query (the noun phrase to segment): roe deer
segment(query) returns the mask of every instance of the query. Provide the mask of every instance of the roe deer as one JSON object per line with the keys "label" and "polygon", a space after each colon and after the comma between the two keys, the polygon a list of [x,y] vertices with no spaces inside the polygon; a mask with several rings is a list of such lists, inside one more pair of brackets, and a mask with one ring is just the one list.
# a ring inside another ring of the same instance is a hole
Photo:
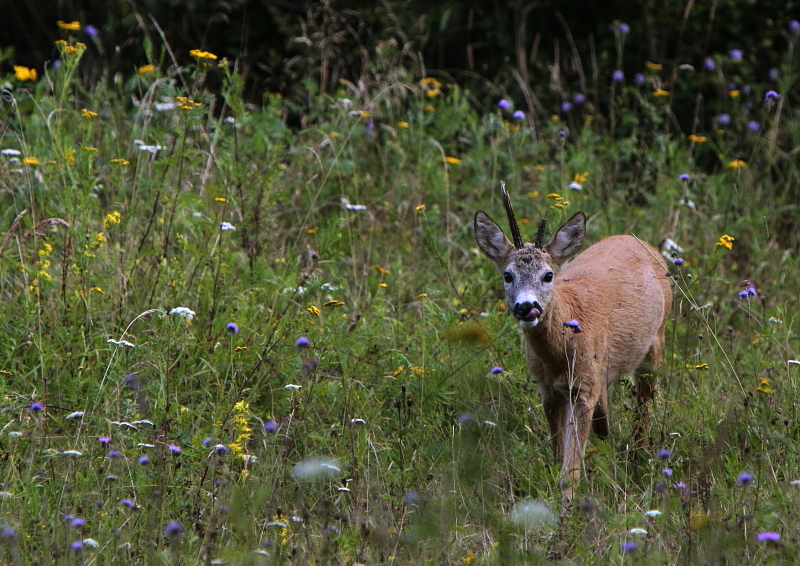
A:
{"label": "roe deer", "polygon": [[639,415],[634,438],[641,434],[639,426],[646,417],[647,405],[656,384],[656,371],[663,360],[665,328],[672,302],[671,282],[660,254],[649,245],[630,235],[616,235],[601,240],[564,265],[581,247],[585,234],[586,216],[580,211],[561,226],[549,242],[542,246],[545,218],[540,223],[535,243],[523,243],[505,186],[500,185],[513,239],[513,244],[484,211],[476,212],[474,223],[477,245],[503,275],[507,307],[523,329],[527,364],[532,378],[536,381],[549,426],[556,463],[562,457],[561,482],[563,502],[566,508],[572,500],[574,485],[580,477],[583,451],[591,426],[598,435],[605,436],[609,432],[608,384],[633,371]]}

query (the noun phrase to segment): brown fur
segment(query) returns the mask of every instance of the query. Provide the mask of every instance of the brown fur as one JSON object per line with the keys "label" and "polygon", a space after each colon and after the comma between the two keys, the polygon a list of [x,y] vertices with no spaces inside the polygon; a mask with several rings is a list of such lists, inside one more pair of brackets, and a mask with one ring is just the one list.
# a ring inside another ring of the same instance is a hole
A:
{"label": "brown fur", "polygon": [[[527,363],[531,376],[536,380],[550,429],[554,455],[562,464],[562,492],[565,505],[572,501],[574,485],[580,477],[583,450],[591,427],[602,436],[609,432],[607,386],[622,376],[633,373],[641,421],[646,417],[646,407],[656,385],[656,372],[663,361],[665,328],[672,302],[672,291],[666,268],[655,248],[630,236],[611,236],[593,245],[562,267],[563,263],[577,252],[583,239],[585,219],[580,212],[562,226],[542,250],[528,243],[521,250],[514,247],[485,213],[478,212],[475,221],[476,238],[483,252],[493,260],[501,274],[511,271],[515,282],[506,284],[508,306],[512,313],[518,296],[535,297],[542,311],[536,324],[523,326]],[[577,319],[583,331],[576,333],[562,323]],[[543,273],[553,271],[553,283],[545,283]]]}

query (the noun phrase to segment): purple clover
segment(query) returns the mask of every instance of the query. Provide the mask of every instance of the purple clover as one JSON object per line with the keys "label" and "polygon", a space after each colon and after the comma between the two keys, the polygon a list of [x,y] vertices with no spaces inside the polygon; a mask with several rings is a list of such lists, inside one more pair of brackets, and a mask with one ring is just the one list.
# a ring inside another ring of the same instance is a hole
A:
{"label": "purple clover", "polygon": [[793,20],[789,22],[787,26],[788,30],[791,35],[797,35],[800,31],[800,24],[797,20]]}
{"label": "purple clover", "polygon": [[112,439],[109,437],[98,437],[98,442],[99,442],[105,447],[106,447],[110,444]]}
{"label": "purple clover", "polygon": [[524,120],[525,118],[525,114],[522,110],[517,110],[513,112],[512,117],[513,119],[518,120]]}
{"label": "purple clover", "polygon": [[669,459],[671,455],[671,451],[667,448],[662,448],[657,452],[656,456],[660,459],[665,460]]}
{"label": "purple clover", "polygon": [[510,105],[509,101],[505,99],[501,99],[497,104],[497,107],[503,110],[505,110],[509,109]]}
{"label": "purple clover", "polygon": [[685,259],[678,257],[673,259],[673,264],[677,266],[679,266],[683,264]]}
{"label": "purple clover", "polygon": [[231,322],[226,325],[226,329],[230,334],[235,335],[239,333],[239,329],[238,325],[232,322]]}
{"label": "purple clover", "polygon": [[146,455],[142,455],[138,460],[138,464],[142,465],[143,466],[148,464],[149,462],[149,457]]}
{"label": "purple clover", "polygon": [[29,405],[29,410],[33,412],[37,412],[43,410],[44,408],[43,404],[39,402],[32,402],[30,406]]}
{"label": "purple clover", "polygon": [[504,370],[503,368],[499,366],[496,366],[492,368],[491,367],[490,374],[499,374],[504,372]]}
{"label": "purple clover", "polygon": [[771,542],[777,542],[781,537],[780,533],[766,531],[768,532],[762,532],[757,534],[757,540],[764,543]]}
{"label": "purple clover", "polygon": [[84,518],[76,517],[76,518],[72,519],[71,523],[70,523],[72,527],[78,529],[82,529],[84,528],[86,524],[86,520]]}
{"label": "purple clover", "polygon": [[573,100],[574,104],[579,105],[583,104],[585,101],[585,96],[581,93],[579,93],[574,96]]}
{"label": "purple clover", "polygon": [[733,49],[729,51],[729,56],[735,61],[740,61],[742,58],[742,51],[738,49]]}
{"label": "purple clover", "polygon": [[718,126],[723,127],[729,125],[731,120],[730,116],[726,113],[721,113],[717,118],[717,122]]}
{"label": "purple clover", "polygon": [[574,319],[562,323],[565,328],[569,328],[571,329],[573,333],[579,333],[583,331],[578,321]]}
{"label": "purple clover", "polygon": [[780,94],[773,90],[771,90],[766,93],[765,98],[765,102],[769,103],[771,102],[780,100],[782,98]]}
{"label": "purple clover", "polygon": [[612,72],[612,81],[615,82],[622,82],[624,79],[624,71],[618,69]]}
{"label": "purple clover", "polygon": [[274,420],[270,419],[264,423],[263,428],[264,432],[267,433],[273,433],[277,431],[278,427]]}
{"label": "purple clover", "polygon": [[754,477],[749,473],[743,470],[738,476],[736,482],[740,487],[747,487],[751,486],[754,482]]}
{"label": "purple clover", "polygon": [[306,349],[310,347],[310,343],[309,339],[305,336],[300,336],[296,341],[294,345],[296,347],[294,348],[302,349]]}
{"label": "purple clover", "polygon": [[168,450],[174,454],[181,454],[181,447],[175,444],[168,444],[167,446]]}
{"label": "purple clover", "polygon": [[758,122],[754,121],[750,121],[747,123],[747,127],[750,132],[756,133],[760,130],[760,126]]}
{"label": "purple clover", "polygon": [[679,178],[680,180],[686,182],[690,180],[690,176],[688,173],[684,173],[679,176]]}
{"label": "purple clover", "polygon": [[564,101],[561,105],[561,111],[564,115],[565,114],[569,113],[572,108],[572,103],[568,101]]}
{"label": "purple clover", "polygon": [[185,531],[183,526],[178,520],[174,520],[167,523],[164,528],[164,537],[171,539],[175,539],[182,535]]}
{"label": "purple clover", "polygon": [[73,541],[70,545],[70,549],[77,552],[77,551],[81,551],[83,548],[83,541],[81,540],[75,540],[77,541]]}
{"label": "purple clover", "polygon": [[122,457],[122,453],[118,451],[114,450],[107,452],[107,458],[112,459],[118,459]]}
{"label": "purple clover", "polygon": [[714,60],[710,58],[706,58],[704,62],[704,67],[706,71],[714,71],[716,67]]}
{"label": "purple clover", "polygon": [[638,88],[645,84],[646,80],[646,78],[644,74],[640,73],[636,73],[633,78],[634,86],[635,84]]}
{"label": "purple clover", "polygon": [[673,473],[671,469],[669,468],[665,468],[662,470],[662,474],[666,477],[672,477]]}

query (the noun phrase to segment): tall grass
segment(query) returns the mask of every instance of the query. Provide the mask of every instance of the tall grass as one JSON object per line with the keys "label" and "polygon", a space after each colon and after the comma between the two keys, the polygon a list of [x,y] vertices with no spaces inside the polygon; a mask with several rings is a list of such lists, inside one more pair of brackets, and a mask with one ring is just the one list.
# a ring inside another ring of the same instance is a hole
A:
{"label": "tall grass", "polygon": [[[797,146],[800,124],[792,105],[798,69],[792,55],[797,35],[787,34],[787,54],[777,85],[762,84],[727,53],[689,69],[648,66],[639,77],[613,77],[614,65],[573,81],[560,74],[534,91],[539,112],[513,101],[477,100],[441,74],[427,74],[387,45],[360,85],[343,82],[339,92],[298,101],[269,95],[258,108],[245,107],[235,63],[199,53],[181,68],[151,65],[113,86],[82,90],[77,81],[82,50],[68,34],[60,46],[62,66],[35,80],[11,75],[2,108],[0,287],[1,302],[0,553],[13,563],[260,564],[505,564],[565,561],[607,563],[780,563],[791,559],[798,537],[797,483],[800,479],[797,360]],[[665,372],[644,445],[632,446],[630,381],[612,386],[612,432],[607,441],[591,438],[575,511],[559,516],[558,467],[551,464],[547,426],[523,361],[519,333],[503,310],[497,274],[478,252],[470,228],[475,209],[499,212],[499,180],[507,182],[524,225],[545,215],[555,226],[579,209],[587,212],[589,241],[627,232],[656,244],[668,238],[679,247],[666,250],[676,285]],[[701,100],[689,125],[672,113],[673,96]],[[211,70],[223,78],[218,94],[203,87]],[[624,52],[624,30],[618,28],[620,59]]]}

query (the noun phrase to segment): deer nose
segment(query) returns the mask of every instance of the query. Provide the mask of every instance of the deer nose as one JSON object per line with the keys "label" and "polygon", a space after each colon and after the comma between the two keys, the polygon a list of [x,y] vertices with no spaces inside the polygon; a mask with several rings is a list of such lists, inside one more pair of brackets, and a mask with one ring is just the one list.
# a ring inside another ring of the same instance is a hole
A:
{"label": "deer nose", "polygon": [[537,301],[529,302],[515,303],[513,311],[516,318],[524,320],[535,320],[541,313],[541,307]]}

